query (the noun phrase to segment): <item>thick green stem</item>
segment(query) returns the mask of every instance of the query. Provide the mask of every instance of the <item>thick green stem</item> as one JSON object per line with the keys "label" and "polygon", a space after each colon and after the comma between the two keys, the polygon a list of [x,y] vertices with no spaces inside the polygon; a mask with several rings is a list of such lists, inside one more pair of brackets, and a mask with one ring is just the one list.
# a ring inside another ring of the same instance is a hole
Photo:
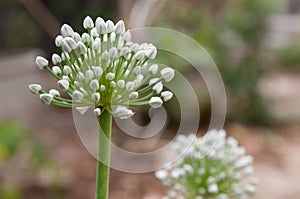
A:
{"label": "thick green stem", "polygon": [[110,142],[111,136],[112,120],[112,116],[108,111],[104,110],[100,116],[98,117],[99,127],[99,144],[98,148],[99,148],[98,152],[97,169],[96,190],[95,198],[98,199],[108,199],[109,184],[110,158]]}

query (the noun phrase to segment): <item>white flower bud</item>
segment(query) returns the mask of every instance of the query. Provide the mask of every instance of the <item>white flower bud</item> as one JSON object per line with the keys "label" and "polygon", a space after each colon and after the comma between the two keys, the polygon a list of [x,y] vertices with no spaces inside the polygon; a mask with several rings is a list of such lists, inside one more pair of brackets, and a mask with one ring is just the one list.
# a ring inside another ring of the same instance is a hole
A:
{"label": "white flower bud", "polygon": [[85,19],[83,21],[83,27],[86,29],[90,29],[94,27],[94,23],[91,17],[89,16],[85,17]]}
{"label": "white flower bud", "polygon": [[132,82],[127,82],[126,85],[126,90],[129,91],[133,91],[135,86],[136,85]]}
{"label": "white flower bud", "polygon": [[41,94],[39,97],[42,103],[47,104],[45,105],[50,105],[53,100],[53,96],[49,94]]}
{"label": "white flower bud", "polygon": [[36,59],[36,64],[40,70],[42,70],[46,67],[47,67],[49,62],[48,61],[48,60],[41,56],[37,56]]}
{"label": "white flower bud", "polygon": [[102,91],[106,90],[106,86],[105,85],[101,85],[100,87],[100,91]]}
{"label": "white flower bud", "polygon": [[84,107],[76,107],[75,109],[82,115],[86,113],[90,107],[86,106]]}
{"label": "white flower bud", "polygon": [[135,52],[135,54],[138,50],[139,46],[137,43],[132,44],[129,48],[130,52]]}
{"label": "white flower bud", "polygon": [[83,42],[82,43],[81,41],[77,43],[77,47],[76,50],[78,54],[85,54],[87,51],[87,49]]}
{"label": "white flower bud", "polygon": [[39,92],[40,92],[42,88],[41,85],[37,84],[30,84],[29,86],[29,90],[34,94],[39,94]]}
{"label": "white flower bud", "polygon": [[162,82],[160,82],[156,83],[153,87],[153,90],[157,93],[155,94],[160,94],[163,89],[163,85]]}
{"label": "white flower bud", "polygon": [[61,89],[66,90],[70,89],[69,88],[69,82],[66,80],[63,79],[58,81],[58,85]]}
{"label": "white flower bud", "polygon": [[134,100],[138,99],[139,95],[138,92],[132,92],[129,94],[129,98],[133,100]]}
{"label": "white flower bud", "polygon": [[59,97],[60,96],[60,92],[58,90],[54,89],[50,89],[49,92],[50,95],[54,96],[58,96]]}
{"label": "white flower bud", "polygon": [[165,170],[158,170],[160,171],[156,171],[155,174],[156,178],[161,179],[159,180],[163,180],[167,178],[168,176],[168,172]]}
{"label": "white flower bud", "polygon": [[76,31],[73,36],[73,39],[76,41],[74,42],[78,42],[77,43],[81,41],[81,37]]}
{"label": "white flower bud", "polygon": [[81,81],[85,80],[85,75],[81,72],[79,72],[76,78],[77,81]]}
{"label": "white flower bud", "polygon": [[117,82],[117,86],[120,88],[124,88],[125,84],[125,81],[123,80],[118,80]]}
{"label": "white flower bud", "polygon": [[121,20],[117,22],[115,26],[115,30],[117,34],[123,34],[125,31],[125,25],[123,20]]}
{"label": "white flower bud", "polygon": [[65,65],[63,69],[64,74],[67,75],[71,74],[72,73],[72,69],[69,67],[71,66]]}
{"label": "white flower bud", "polygon": [[163,98],[163,102],[164,100],[165,102],[170,100],[171,98],[172,100],[173,94],[173,93],[169,91],[165,91],[161,93],[161,97]]}
{"label": "white flower bud", "polygon": [[58,35],[55,39],[55,44],[57,47],[61,47],[62,46],[63,38],[61,35]]}
{"label": "white flower bud", "polygon": [[93,112],[94,112],[95,116],[100,116],[101,114],[101,109],[99,108],[95,108]]}
{"label": "white flower bud", "polygon": [[95,91],[99,89],[99,83],[97,79],[93,79],[90,83],[90,88],[94,91]]}
{"label": "white flower bud", "polygon": [[109,56],[113,59],[114,59],[118,57],[118,51],[116,47],[114,47],[110,49],[109,52]]}
{"label": "white flower bud", "polygon": [[218,193],[219,190],[218,185],[214,183],[214,184],[209,185],[208,188],[208,192],[211,193]]}
{"label": "white flower bud", "polygon": [[160,73],[162,78],[167,82],[169,82],[174,78],[175,74],[175,73],[174,69],[170,68],[171,67],[167,67],[163,69],[162,69]]}
{"label": "white flower bud", "polygon": [[82,100],[84,96],[83,93],[77,90],[75,90],[72,95],[73,100],[80,101]]}
{"label": "white flower bud", "polygon": [[146,47],[145,50],[146,56],[150,59],[155,59],[155,58],[157,54],[157,48],[155,46],[151,45],[150,47]]}
{"label": "white flower bud", "polygon": [[121,106],[120,106],[115,110],[115,114],[121,119],[128,119],[130,118],[135,114],[132,112],[133,111],[125,107]]}
{"label": "white flower bud", "polygon": [[103,69],[99,66],[97,66],[93,68],[95,76],[98,77],[100,77],[103,73]]}
{"label": "white flower bud", "polygon": [[99,36],[99,35],[96,28],[92,28],[91,31],[91,36],[94,37],[94,38]]}
{"label": "white flower bud", "polygon": [[64,37],[72,37],[74,33],[73,29],[72,28],[72,27],[67,24],[64,24],[61,28],[61,35]]}
{"label": "white flower bud", "polygon": [[123,56],[128,55],[129,51],[129,48],[127,47],[123,47],[120,51],[120,56]]}
{"label": "white flower bud", "polygon": [[123,34],[123,38],[126,42],[130,42],[131,40],[131,35],[130,31],[128,31]]}
{"label": "white flower bud", "polygon": [[64,51],[68,52],[68,53],[77,48],[77,45],[75,41],[73,41],[75,40],[69,37],[67,37],[65,38],[64,39],[62,43],[62,47]]}
{"label": "white flower bud", "polygon": [[115,81],[111,81],[110,83],[110,87],[115,88],[116,86],[116,85]]}
{"label": "white flower bud", "polygon": [[100,101],[100,96],[101,98],[100,93],[96,92],[98,93],[93,93],[92,96],[92,100],[96,102]]}
{"label": "white flower bud", "polygon": [[85,73],[86,79],[89,81],[93,79],[94,78],[94,74],[92,70],[87,70]]}
{"label": "white flower bud", "polygon": [[141,66],[136,66],[133,71],[136,75],[137,75],[141,74],[142,70]]}
{"label": "white flower bud", "polygon": [[96,38],[92,45],[92,49],[96,51],[97,52],[101,51],[100,50],[100,47],[101,43],[100,38]]}
{"label": "white flower bud", "polygon": [[61,57],[57,54],[55,52],[52,56],[52,62],[55,66],[56,65],[62,62],[62,61]]}
{"label": "white flower bud", "polygon": [[83,43],[89,43],[91,40],[90,35],[87,33],[83,33],[81,37]]}
{"label": "white flower bud", "polygon": [[95,24],[96,22],[96,28],[98,33],[103,35],[104,34],[108,33],[107,32],[107,28],[106,24],[102,18],[100,17],[97,18]]}
{"label": "white flower bud", "polygon": [[64,53],[62,52],[61,56],[63,61],[71,60],[70,59],[70,57],[68,53]]}
{"label": "white flower bud", "polygon": [[144,51],[138,51],[134,56],[136,60],[143,60],[144,59],[146,54],[145,53]]}
{"label": "white flower bud", "polygon": [[149,103],[151,107],[156,109],[157,108],[161,107],[163,103],[162,99],[159,97],[152,97],[149,102]]}
{"label": "white flower bud", "polygon": [[152,85],[156,83],[161,79],[159,78],[154,78],[149,81],[149,85]]}
{"label": "white flower bud", "polygon": [[153,74],[156,74],[158,70],[158,65],[156,64],[154,64],[150,66],[148,70],[150,72]]}
{"label": "white flower bud", "polygon": [[115,78],[115,73],[110,72],[106,74],[106,79],[111,81],[112,80]]}
{"label": "white flower bud", "polygon": [[110,33],[114,31],[115,29],[114,23],[110,20],[108,20],[106,21],[107,33]]}
{"label": "white flower bud", "polygon": [[60,76],[62,73],[61,69],[59,68],[61,67],[55,66],[52,67],[52,72],[57,75]]}
{"label": "white flower bud", "polygon": [[109,53],[106,51],[102,53],[102,59],[107,60],[109,60]]}

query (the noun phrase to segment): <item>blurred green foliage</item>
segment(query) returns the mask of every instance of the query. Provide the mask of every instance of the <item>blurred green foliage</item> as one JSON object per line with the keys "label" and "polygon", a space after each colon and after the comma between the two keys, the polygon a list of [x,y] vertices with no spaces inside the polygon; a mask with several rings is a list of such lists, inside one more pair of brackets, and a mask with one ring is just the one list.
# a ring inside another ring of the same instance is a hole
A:
{"label": "blurred green foliage", "polygon": [[[165,7],[169,12],[162,11],[164,16],[157,21],[157,25],[166,26],[185,32],[200,43],[208,52],[212,57],[219,69],[226,87],[228,98],[228,103],[229,119],[246,123],[267,124],[272,120],[267,108],[266,103],[261,97],[257,87],[260,79],[266,71],[266,62],[264,55],[266,50],[263,44],[266,37],[267,29],[266,25],[268,16],[276,9],[276,4],[271,0],[229,0],[220,2],[216,0],[204,0],[200,1],[192,0],[187,1],[180,1],[175,4],[170,1]],[[179,66],[175,61],[174,66],[184,67],[183,65]]]}
{"label": "blurred green foliage", "polygon": [[299,69],[300,63],[300,45],[298,44],[290,44],[290,45],[283,47],[283,48],[276,51],[276,56],[278,59],[281,65],[288,69]]}
{"label": "blurred green foliage", "polygon": [[[26,174],[25,174],[19,178],[30,177],[33,184],[39,172],[46,172],[51,175],[53,175],[56,180],[53,183],[53,187],[49,187],[49,194],[60,196],[61,195],[60,188],[62,186],[60,177],[61,175],[59,167],[52,162],[49,157],[47,153],[43,144],[31,134],[27,128],[23,125],[17,122],[2,122],[0,125],[0,178],[2,181],[0,184],[0,199],[19,199],[23,198],[23,188],[24,188],[21,184],[15,183],[17,179],[11,179],[9,174],[2,175],[7,172],[12,172],[10,169],[11,164],[17,164],[16,160],[21,159],[26,162]],[[14,169],[18,169],[18,165],[14,165]],[[18,171],[13,170],[13,172],[18,172]],[[57,198],[63,198],[61,197],[54,197]],[[20,169],[24,166],[23,164]],[[22,165],[23,163],[19,163]],[[28,187],[29,185],[25,185]]]}

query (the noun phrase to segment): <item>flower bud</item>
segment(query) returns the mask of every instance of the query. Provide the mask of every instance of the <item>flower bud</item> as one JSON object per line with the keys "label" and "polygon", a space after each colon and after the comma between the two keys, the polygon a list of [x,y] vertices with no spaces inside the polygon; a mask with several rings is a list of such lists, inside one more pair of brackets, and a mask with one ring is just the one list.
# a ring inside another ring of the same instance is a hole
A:
{"label": "flower bud", "polygon": [[85,43],[89,43],[91,40],[90,35],[87,33],[83,33],[81,37],[82,42]]}
{"label": "flower bud", "polygon": [[48,61],[48,60],[41,56],[37,56],[36,59],[36,64],[40,70],[42,70],[46,67],[47,67],[49,62]]}
{"label": "flower bud", "polygon": [[160,94],[163,89],[163,85],[162,82],[160,82],[156,83],[153,87],[153,90],[157,93],[155,94]]}
{"label": "flower bud", "polygon": [[153,74],[156,74],[158,70],[158,65],[156,64],[154,64],[150,66],[148,70],[150,72]]}
{"label": "flower bud", "polygon": [[62,61],[61,57],[57,54],[55,52],[52,56],[52,62],[55,66],[56,65],[62,62]]}
{"label": "flower bud", "polygon": [[155,109],[161,107],[163,103],[162,99],[159,97],[152,97],[149,102],[150,106]]}
{"label": "flower bud", "polygon": [[118,80],[117,85],[119,88],[124,88],[125,84],[125,81],[123,80]]}
{"label": "flower bud", "polygon": [[101,109],[99,108],[95,108],[93,112],[94,112],[95,116],[100,116],[101,114]]}
{"label": "flower bud", "polygon": [[72,69],[69,67],[71,66],[65,65],[63,69],[64,74],[67,75],[71,74],[72,73]]}
{"label": "flower bud", "polygon": [[117,34],[123,34],[125,31],[125,25],[123,20],[121,20],[117,22],[115,26],[115,30]]}
{"label": "flower bud", "polygon": [[110,20],[108,20],[106,21],[107,33],[110,33],[114,31],[115,29],[114,23]]}
{"label": "flower bud", "polygon": [[77,90],[75,90],[72,95],[73,100],[80,101],[83,99],[84,95],[82,94],[83,93]]}
{"label": "flower bud", "polygon": [[94,37],[94,38],[99,36],[99,35],[96,28],[92,28],[91,31],[91,36]]}
{"label": "flower bud", "polygon": [[136,60],[143,60],[144,59],[146,54],[145,53],[144,51],[138,51],[134,56]]}
{"label": "flower bud", "polygon": [[109,72],[108,74],[107,72],[106,79],[111,81],[112,80],[115,78],[115,73]]}
{"label": "flower bud", "polygon": [[60,92],[55,89],[50,89],[49,92],[50,95],[54,96],[58,96],[59,97],[60,96]]}
{"label": "flower bud", "polygon": [[129,94],[129,98],[133,100],[134,100],[138,99],[139,95],[138,96],[138,92],[132,92]]}
{"label": "flower bud", "polygon": [[127,91],[131,91],[134,90],[135,85],[134,84],[133,82],[127,82],[126,85],[126,89]]}
{"label": "flower bud", "polygon": [[101,34],[105,34],[107,33],[107,29],[106,25],[104,21],[101,17],[98,17],[96,20],[95,25],[98,33]]}
{"label": "flower bud", "polygon": [[40,97],[41,102],[47,105],[50,105],[53,100],[53,96],[49,94],[40,94],[39,99]]}
{"label": "flower bud", "polygon": [[106,86],[105,85],[101,85],[100,87],[100,91],[102,91],[106,90]]}
{"label": "flower bud", "polygon": [[70,89],[69,88],[69,82],[66,80],[63,79],[58,81],[58,85],[61,89],[66,90]]}
{"label": "flower bud", "polygon": [[94,78],[94,74],[92,70],[87,70],[85,73],[86,79],[89,81],[93,79]]}
{"label": "flower bud", "polygon": [[101,98],[100,93],[96,92],[98,93],[93,93],[92,96],[92,100],[96,102],[100,101],[100,96]]}
{"label": "flower bud", "polygon": [[115,110],[115,114],[121,119],[128,119],[130,118],[135,114],[132,112],[133,111],[125,107],[121,106],[120,106]]}
{"label": "flower bud", "polygon": [[94,91],[95,91],[99,89],[99,83],[97,79],[93,79],[90,83],[90,88]]}
{"label": "flower bud", "polygon": [[163,69],[162,69],[160,73],[162,78],[167,82],[169,82],[174,78],[175,74],[175,73],[174,69],[170,68],[171,67],[167,67]]}
{"label": "flower bud", "polygon": [[156,83],[161,79],[159,78],[154,78],[149,81],[149,85],[152,85]]}
{"label": "flower bud", "polygon": [[76,50],[78,54],[82,54],[81,55],[86,53],[87,51],[87,49],[83,42],[82,43],[81,41],[77,43],[77,47]]}
{"label": "flower bud", "polygon": [[61,35],[64,37],[72,37],[74,35],[74,31],[73,31],[72,27],[67,24],[64,24],[61,28]]}
{"label": "flower bud", "polygon": [[78,43],[79,42],[81,41],[81,35],[80,37],[79,33],[75,32],[73,36],[74,41]]}
{"label": "flower bud", "polygon": [[173,93],[169,91],[165,91],[161,93],[161,97],[163,98],[163,102],[164,100],[165,102],[170,100],[173,96]]}
{"label": "flower bud", "polygon": [[102,59],[107,60],[109,60],[109,53],[106,51],[102,53]]}
{"label": "flower bud", "polygon": [[42,88],[41,85],[37,84],[30,84],[29,86],[29,90],[34,94],[39,94],[39,92],[40,92]]}
{"label": "flower bud", "polygon": [[52,67],[52,72],[57,75],[60,76],[62,73],[61,69],[59,68],[61,67],[55,66]]}
{"label": "flower bud", "polygon": [[123,34],[123,38],[126,42],[130,42],[131,40],[131,35],[130,31],[128,31]]}
{"label": "flower bud", "polygon": [[94,27],[94,23],[91,17],[89,16],[85,17],[85,19],[83,21],[83,27],[86,29],[90,29]]}
{"label": "flower bud", "polygon": [[63,38],[61,35],[58,35],[55,39],[55,44],[57,47],[61,47],[62,46]]}
{"label": "flower bud", "polygon": [[97,67],[94,67],[93,71],[94,69],[94,73],[96,77],[100,77],[103,73],[103,69],[99,66],[95,66]]}
{"label": "flower bud", "polygon": [[77,48],[77,45],[75,41],[73,41],[75,40],[69,37],[65,37],[67,38],[64,38],[62,45],[64,51],[68,52],[68,53]]}
{"label": "flower bud", "polygon": [[109,55],[112,59],[116,59],[118,56],[118,51],[116,47],[114,47],[109,50]]}

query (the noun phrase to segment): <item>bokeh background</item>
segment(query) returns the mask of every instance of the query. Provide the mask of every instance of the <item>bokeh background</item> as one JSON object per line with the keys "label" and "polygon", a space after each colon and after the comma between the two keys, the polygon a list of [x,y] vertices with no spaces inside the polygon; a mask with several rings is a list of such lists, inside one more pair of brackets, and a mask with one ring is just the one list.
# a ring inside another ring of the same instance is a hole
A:
{"label": "bokeh background", "polygon": [[[58,52],[54,45],[54,38],[58,34],[62,23],[68,23],[78,32],[82,31],[82,21],[85,15],[89,15],[94,18],[101,16],[106,19],[124,19],[129,27],[159,26],[178,30],[190,36],[200,43],[209,53],[217,65],[224,81],[228,99],[228,110],[225,128],[229,134],[237,138],[255,158],[256,175],[260,180],[258,192],[253,198],[258,199],[298,199],[300,194],[300,125],[300,0],[187,0],[183,1],[165,0],[26,0],[0,0],[0,177],[0,199],[78,199],[94,197],[96,162],[81,143],[75,129],[71,110],[53,107],[47,107],[41,104],[38,99],[30,94],[27,88],[28,84],[34,82],[55,86],[53,79],[46,73],[37,69],[34,63],[35,57],[41,54],[49,58],[52,52]],[[134,199],[159,199],[166,191],[154,177],[153,173],[141,174],[130,174],[111,170],[110,198],[115,199],[123,198]],[[210,98],[203,80],[195,74],[191,66],[182,60],[161,51],[159,61],[166,62],[187,77],[197,93],[201,112],[201,121],[199,121],[199,134],[205,132],[210,116]],[[165,142],[170,135],[175,132],[180,118],[176,102],[171,102],[166,106],[169,114],[168,136],[159,137],[145,144],[136,144],[136,141],[125,136],[114,137],[114,141],[125,148],[137,151],[151,150]],[[147,124],[149,118],[145,109],[139,111],[139,124]]]}

